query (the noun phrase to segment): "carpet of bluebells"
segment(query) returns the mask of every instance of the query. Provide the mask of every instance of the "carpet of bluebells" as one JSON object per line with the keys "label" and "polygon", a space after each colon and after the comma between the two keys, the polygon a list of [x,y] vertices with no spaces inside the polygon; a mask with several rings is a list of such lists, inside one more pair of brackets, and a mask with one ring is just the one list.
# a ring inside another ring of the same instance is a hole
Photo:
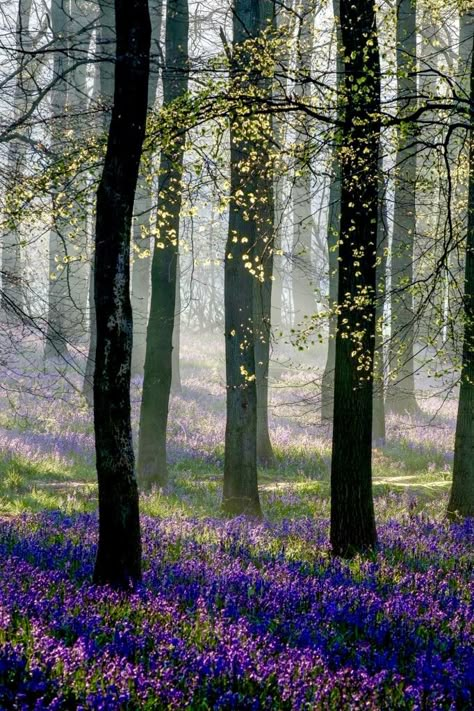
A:
{"label": "carpet of bluebells", "polygon": [[[331,558],[328,541],[330,436],[327,428],[315,421],[314,372],[282,369],[272,390],[271,429],[276,456],[274,467],[259,474],[265,523],[215,518],[221,502],[225,396],[222,343],[182,339],[183,390],[172,397],[169,433],[170,491],[141,496],[143,516],[144,582],[131,596],[91,586],[97,527],[92,415],[80,394],[81,372],[42,372],[35,365],[2,372],[0,398],[0,710],[83,709],[125,710],[210,709],[266,710],[439,709],[474,709],[474,610],[473,579],[474,521],[449,525],[444,520],[451,467],[456,406],[428,393],[423,401],[424,419],[387,418],[388,444],[374,449],[374,492],[380,544],[376,557],[344,561]],[[132,384],[134,434],[136,438],[141,385],[139,377]]]}
{"label": "carpet of bluebells", "polygon": [[14,517],[0,522],[0,708],[7,709],[338,709],[471,709],[474,704],[473,571],[474,521],[450,525],[434,521],[427,516],[409,515],[379,525],[380,549],[374,558],[340,561],[329,555],[327,521],[307,518],[259,524],[245,520],[194,519],[177,516],[166,519],[143,518],[144,583],[129,597],[90,585],[95,550],[97,521],[94,514],[44,514]]}

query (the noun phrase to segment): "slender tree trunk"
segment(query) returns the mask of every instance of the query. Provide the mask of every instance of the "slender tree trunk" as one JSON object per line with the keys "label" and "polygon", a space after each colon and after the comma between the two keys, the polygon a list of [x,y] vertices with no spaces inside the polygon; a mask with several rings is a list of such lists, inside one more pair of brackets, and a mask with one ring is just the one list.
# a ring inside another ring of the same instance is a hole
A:
{"label": "slender tree trunk", "polygon": [[468,218],[465,271],[464,316],[465,314],[462,366],[455,441],[452,488],[448,508],[448,515],[452,518],[459,516],[470,517],[474,516],[474,103],[474,56],[471,61],[471,83],[469,177]]}
{"label": "slender tree trunk", "polygon": [[[69,280],[69,221],[61,216],[66,198],[66,190],[59,188],[52,194],[52,216],[53,222],[49,237],[49,282],[48,305],[48,322],[45,358],[67,357],[68,353],[67,345],[68,335],[67,331],[68,319],[72,316],[71,311]],[[53,72],[56,82],[51,92],[51,105],[53,117],[52,140],[51,145],[54,151],[60,152],[64,146],[64,134],[66,123],[68,72],[70,61],[69,51],[68,22],[70,15],[70,0],[51,0],[51,25],[55,48],[53,63]]]}
{"label": "slender tree trunk", "polygon": [[[281,161],[281,165],[275,167],[274,190],[274,247],[273,264],[272,307],[271,319],[274,332],[281,328],[283,323],[283,273],[285,261],[282,254],[285,219],[285,212],[286,188],[288,180],[285,159],[280,155],[284,152],[287,130],[286,122],[277,115],[273,115],[272,120],[274,139],[279,154],[275,159]],[[277,37],[282,41],[279,45],[279,55],[277,59],[277,65],[280,69],[274,81],[273,91],[275,98],[286,96],[288,89],[288,79],[290,63],[290,52],[291,44],[287,41],[287,37],[292,35],[295,15],[293,11],[293,0],[290,1],[288,9],[275,3],[275,22],[277,30]]]}
{"label": "slender tree trunk", "polygon": [[[68,122],[75,142],[79,146],[84,133],[83,115],[85,106],[89,105],[88,86],[88,73],[91,65],[84,61],[89,55],[97,18],[95,9],[88,3],[84,3],[79,0],[70,0],[70,16],[68,20],[71,70],[68,75],[67,106]],[[71,259],[68,269],[68,288],[71,302],[70,315],[67,331],[68,337],[75,342],[84,342],[87,334],[87,308],[90,266],[90,251],[88,243],[88,220],[87,209],[79,200],[75,200],[76,225],[68,230],[69,249]],[[86,179],[80,182],[76,179],[78,192],[86,189]]]}
{"label": "slender tree trunk", "polygon": [[[328,348],[326,362],[321,385],[321,420],[326,421],[332,421],[334,402],[334,377],[337,322],[338,272],[339,265],[338,258],[338,244],[340,224],[341,172],[338,145],[334,145],[332,158],[333,170],[330,187],[327,235],[329,279],[329,286],[328,307],[329,311],[328,328]],[[343,51],[340,24],[340,0],[333,0],[333,9],[336,25],[336,66],[338,95],[340,94],[344,76],[344,64],[342,60]]]}
{"label": "slender tree trunk", "polygon": [[388,233],[387,214],[385,192],[382,184],[380,188],[377,252],[376,285],[376,323],[375,346],[374,377],[375,376],[373,403],[373,416],[372,439],[375,444],[385,444],[386,433],[385,410],[385,390],[384,386],[385,380],[384,337],[383,330],[386,283]]}
{"label": "slender tree trunk", "polygon": [[172,382],[171,386],[173,393],[178,394],[182,392],[181,376],[180,371],[180,354],[181,332],[181,311],[182,307],[181,296],[181,281],[180,260],[178,254],[177,261],[176,284],[176,292],[175,313],[172,343]]}
{"label": "slender tree trunk", "polygon": [[331,543],[334,554],[347,556],[376,546],[376,533],[372,493],[372,411],[375,323],[376,257],[379,188],[378,169],[380,134],[380,68],[375,9],[372,0],[340,0],[341,33],[345,56],[345,75],[344,86],[345,112],[341,143],[347,152],[341,164],[341,214],[339,248],[340,259],[338,301],[339,306],[336,341],[335,384],[331,479]]}
{"label": "slender tree trunk", "polygon": [[[391,382],[387,395],[387,406],[391,412],[415,414],[419,411],[415,395],[414,358],[415,320],[412,287],[413,275],[414,246],[417,227],[416,210],[416,174],[417,168],[415,131],[413,126],[404,126],[399,129],[396,165],[394,219],[391,266],[391,331],[390,358]],[[416,107],[417,82],[416,77],[416,0],[397,0],[397,77],[399,109],[401,113],[413,111]]]}
{"label": "slender tree trunk", "polygon": [[[156,484],[165,487],[168,477],[166,455],[166,442],[169,402],[172,376],[172,355],[174,322],[176,310],[176,292],[182,186],[181,187],[185,137],[180,133],[161,153],[157,218],[159,235],[154,246],[152,266],[152,287],[150,313],[148,325],[142,401],[141,405],[138,459],[138,470],[140,482],[144,489]],[[178,101],[186,94],[188,81],[188,37],[189,17],[187,0],[170,0],[167,7],[166,22],[166,64],[163,74],[163,102],[165,106]]]}
{"label": "slender tree trunk", "polygon": [[[255,369],[257,393],[257,461],[261,466],[270,467],[275,463],[269,428],[269,368],[272,328],[272,298],[275,242],[275,184],[273,165],[274,159],[270,151],[274,128],[271,118],[260,127],[261,140],[258,152],[260,156],[260,165],[257,170],[259,178],[255,197],[259,208],[258,215],[259,219],[256,228],[256,251],[261,269],[259,279],[254,279],[254,307],[253,311],[255,351]],[[262,5],[261,27],[275,29],[275,5],[273,0],[266,0]],[[270,97],[272,93],[272,81],[263,78],[258,82],[263,95]]]}
{"label": "slender tree trunk", "polygon": [[[224,278],[226,361],[226,383],[227,387],[223,509],[229,515],[247,514],[261,517],[257,475],[257,381],[255,346],[257,331],[255,322],[256,282],[260,274],[259,249],[259,231],[265,231],[265,221],[260,219],[262,188],[262,177],[257,173],[261,167],[259,155],[260,146],[256,147],[250,137],[255,134],[255,119],[250,113],[248,117],[232,114],[230,124],[230,164],[231,180],[228,237],[226,246]],[[273,11],[271,0],[250,1],[246,0],[233,0],[233,42],[231,76],[234,88],[244,92],[264,88],[254,41],[267,26]],[[270,122],[268,126],[260,127],[260,132],[271,131]],[[273,215],[269,211],[268,217],[273,224]]]}
{"label": "slender tree trunk", "polygon": [[[12,306],[22,310],[24,299],[22,284],[22,270],[20,226],[15,206],[12,206],[12,213],[9,219],[10,225],[2,237],[2,307],[10,314],[14,313]],[[14,99],[14,112],[16,121],[25,113],[31,102],[32,76],[33,70],[31,62],[31,56],[22,52],[30,50],[31,45],[30,30],[29,30],[32,0],[19,0],[16,28],[16,47],[18,54],[17,80]],[[20,141],[12,140],[8,144],[7,163],[7,188],[6,195],[7,207],[10,194],[17,185],[21,183],[22,175],[25,168],[25,150],[26,144]]]}
{"label": "slender tree trunk", "polygon": [[[297,133],[296,140],[297,159],[295,161],[295,175],[292,188],[293,208],[293,240],[292,257],[293,261],[292,282],[294,317],[293,321],[295,326],[303,321],[304,317],[313,315],[316,307],[315,300],[314,270],[312,260],[313,212],[312,201],[312,176],[310,156],[308,150],[311,129],[307,117],[300,117],[301,126]],[[312,84],[310,80],[313,53],[314,13],[314,0],[304,0],[301,10],[301,17],[297,47],[297,75],[294,91],[301,99],[309,98]]]}
{"label": "slender tree trunk", "polygon": [[[135,207],[135,215],[133,231],[134,255],[132,270],[132,290],[131,294],[134,326],[134,344],[132,356],[132,375],[143,375],[146,347],[146,335],[148,319],[151,288],[151,267],[152,241],[150,237],[150,223],[152,208],[152,194],[153,188],[147,180],[147,164],[143,163],[136,192]],[[149,7],[152,31],[151,53],[157,58],[160,54],[160,45],[162,26],[163,0],[149,0]],[[156,100],[159,73],[157,69],[150,72],[148,95],[149,111],[153,110]]]}
{"label": "slender tree trunk", "polygon": [[138,494],[135,475],[130,410],[130,371],[133,331],[130,291],[130,246],[133,206],[146,123],[150,38],[151,32],[147,0],[115,0],[116,60],[114,102],[103,172],[97,195],[95,270],[95,296],[97,327],[96,366],[94,376],[94,423],[99,494],[99,542],[93,582],[127,588],[141,578],[141,551]]}

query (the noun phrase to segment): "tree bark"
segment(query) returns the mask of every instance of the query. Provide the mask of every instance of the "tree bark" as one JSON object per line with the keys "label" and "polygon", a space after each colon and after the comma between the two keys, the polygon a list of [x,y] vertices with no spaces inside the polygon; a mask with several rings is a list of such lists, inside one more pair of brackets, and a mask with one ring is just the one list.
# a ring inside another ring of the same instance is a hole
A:
{"label": "tree bark", "polygon": [[[391,269],[391,328],[390,359],[391,381],[387,394],[387,407],[391,412],[417,414],[419,410],[415,395],[414,360],[415,321],[412,287],[413,277],[414,246],[417,227],[416,210],[416,134],[413,124],[399,127],[396,167]],[[397,0],[397,79],[399,110],[401,114],[413,112],[416,107],[417,84],[416,73],[417,50],[416,45],[417,30],[416,25],[416,0]]]}
{"label": "tree bark", "polygon": [[470,125],[468,217],[465,271],[464,310],[464,333],[461,378],[455,439],[452,488],[448,505],[448,516],[452,518],[459,516],[470,517],[474,516],[474,103],[474,57],[471,58],[471,84]]}
{"label": "tree bark", "polygon": [[[273,208],[261,219],[262,197],[262,189],[267,190],[267,180],[258,174],[261,165],[257,147],[250,137],[255,134],[255,120],[250,111],[247,117],[234,113],[230,120],[230,164],[231,180],[228,235],[225,254],[224,283],[226,356],[226,383],[227,387],[223,511],[229,515],[242,515],[261,516],[257,475],[257,378],[255,344],[260,326],[255,325],[256,283],[265,271],[259,261],[259,234],[265,232],[269,222],[273,226]],[[246,92],[262,88],[262,77],[254,41],[268,25],[268,19],[273,13],[272,0],[235,0],[233,8],[233,44],[231,66],[231,80],[235,90]],[[260,133],[271,133],[270,121],[267,116],[268,125],[260,126]],[[270,308],[271,292],[266,308]]]}
{"label": "tree bark", "polygon": [[341,142],[344,152],[341,158],[341,214],[339,244],[340,257],[335,370],[335,382],[331,479],[331,543],[334,555],[348,556],[374,547],[377,541],[372,494],[372,411],[375,323],[376,258],[379,189],[378,170],[380,135],[380,68],[375,9],[371,0],[341,0],[341,33],[345,59],[344,97],[345,111]]}
{"label": "tree bark", "polygon": [[[150,315],[148,323],[142,400],[141,407],[138,458],[138,472],[141,486],[146,489],[155,484],[163,487],[167,484],[168,476],[166,456],[166,442],[169,402],[172,378],[172,356],[174,323],[176,308],[177,269],[182,191],[181,182],[182,178],[185,137],[182,133],[174,137],[168,146],[161,151],[157,216],[158,226],[158,237],[155,241],[153,253]],[[166,64],[163,74],[163,106],[176,102],[186,94],[188,82],[188,37],[189,17],[187,0],[170,0],[167,7],[166,22]]]}
{"label": "tree bark", "polygon": [[99,541],[93,582],[127,588],[141,579],[141,550],[138,493],[135,475],[130,410],[130,371],[133,331],[130,291],[130,241],[134,198],[146,125],[150,38],[151,32],[147,0],[115,0],[116,57],[114,102],[103,171],[97,194],[95,269],[95,296],[97,331],[96,363],[94,377],[94,423],[99,494]]}

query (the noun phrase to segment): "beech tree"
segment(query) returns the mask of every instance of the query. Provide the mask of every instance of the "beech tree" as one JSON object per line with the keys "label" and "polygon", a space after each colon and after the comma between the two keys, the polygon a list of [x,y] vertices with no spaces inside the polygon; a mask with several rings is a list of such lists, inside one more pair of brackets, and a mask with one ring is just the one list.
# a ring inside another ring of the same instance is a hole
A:
{"label": "beech tree", "polygon": [[[414,361],[415,317],[412,292],[413,276],[414,248],[417,229],[416,210],[416,192],[417,158],[416,125],[407,121],[398,127],[398,148],[396,164],[391,270],[392,275],[390,365],[393,374],[387,397],[387,405],[392,412],[416,414],[419,409],[415,398]],[[416,0],[397,0],[397,82],[399,110],[401,116],[414,112],[417,102],[417,49]]]}
{"label": "beech tree", "polygon": [[[166,485],[168,478],[166,456],[166,439],[172,372],[173,331],[176,308],[177,269],[182,192],[181,181],[182,177],[185,133],[181,132],[171,138],[168,145],[163,146],[160,163],[157,214],[158,232],[153,251],[150,313],[148,322],[143,390],[140,415],[140,427],[138,457],[138,472],[141,485],[147,489],[153,484]],[[177,102],[186,95],[188,82],[188,49],[189,17],[187,0],[168,0],[166,16],[165,64],[163,72],[163,103],[165,107]]]}
{"label": "beech tree", "polygon": [[339,243],[338,315],[336,341],[331,480],[331,523],[330,538],[334,554],[346,556],[374,547],[377,541],[372,494],[372,416],[375,320],[376,263],[379,183],[378,172],[380,133],[380,66],[375,9],[372,0],[340,0],[341,37],[344,53],[345,70],[343,84],[343,94],[345,100],[341,142],[341,209]]}
{"label": "beech tree", "polygon": [[[255,142],[255,118],[250,111],[236,109],[230,115],[230,167],[231,177],[228,234],[225,253],[225,281],[224,288],[225,310],[226,376],[227,390],[223,506],[224,512],[231,515],[249,514],[255,516],[261,516],[257,476],[257,395],[255,345],[256,330],[254,320],[256,281],[260,272],[258,241],[261,227],[259,209],[262,184],[255,162],[259,147]],[[255,48],[263,48],[256,41],[268,26],[273,10],[271,0],[252,2],[248,0],[235,0],[233,8],[233,41],[231,61],[231,82],[234,90],[250,95],[262,88],[261,58]],[[265,222],[273,223],[273,208]],[[267,86],[265,91],[271,91],[271,86]]]}
{"label": "beech tree", "polygon": [[127,588],[141,578],[141,552],[138,493],[135,475],[130,412],[130,373],[133,329],[130,296],[130,246],[133,206],[146,123],[150,41],[151,31],[147,0],[115,0],[116,56],[113,106],[105,159],[97,194],[94,276],[97,337],[94,379],[94,424],[99,495],[99,541],[94,576],[95,583]]}

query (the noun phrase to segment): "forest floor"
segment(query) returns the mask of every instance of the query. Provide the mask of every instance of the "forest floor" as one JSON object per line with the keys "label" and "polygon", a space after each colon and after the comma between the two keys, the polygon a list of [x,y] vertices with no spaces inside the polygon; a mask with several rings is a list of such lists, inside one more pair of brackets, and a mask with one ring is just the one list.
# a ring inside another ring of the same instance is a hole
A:
{"label": "forest floor", "polygon": [[[273,368],[271,426],[275,455],[274,467],[260,471],[260,493],[265,522],[227,521],[220,516],[224,425],[223,345],[205,338],[183,342],[182,391],[172,397],[169,431],[170,487],[140,496],[143,515],[144,584],[130,600],[89,585],[94,556],[97,496],[91,414],[76,388],[80,377],[25,372],[0,393],[0,708],[11,709],[312,709],[469,709],[474,704],[474,679],[472,582],[474,523],[447,524],[444,518],[450,484],[456,404],[420,389],[421,419],[388,417],[386,445],[374,449],[374,493],[380,545],[377,556],[345,562],[331,559],[328,542],[330,442],[328,428],[318,421],[317,370],[308,358],[297,366],[282,355]],[[133,381],[133,418],[136,432],[141,381]],[[320,368],[323,353],[314,359]]]}

